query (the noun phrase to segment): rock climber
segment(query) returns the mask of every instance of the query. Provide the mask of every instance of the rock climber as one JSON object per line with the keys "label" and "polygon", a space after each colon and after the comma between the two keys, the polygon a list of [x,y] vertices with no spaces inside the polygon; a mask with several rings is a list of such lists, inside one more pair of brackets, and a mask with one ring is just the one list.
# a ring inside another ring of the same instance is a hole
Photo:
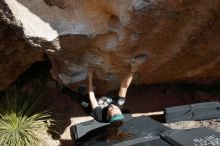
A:
{"label": "rock climber", "polygon": [[[81,102],[80,103],[84,111],[89,115],[93,117],[96,121],[104,123],[110,123],[110,126],[108,127],[107,134],[108,139],[118,139],[118,140],[129,135],[128,133],[119,132],[118,128],[123,124],[124,115],[122,113],[122,109],[125,102],[125,98],[126,96],[127,90],[130,85],[134,75],[138,70],[139,66],[144,63],[148,56],[145,54],[140,54],[136,56],[135,56],[130,59],[130,67],[131,67],[130,71],[124,78],[121,82],[119,92],[117,97],[103,96],[99,98],[96,98],[96,97],[93,90],[93,69],[89,69],[88,72],[88,84],[89,100],[84,97],[77,101]],[[70,93],[69,89],[65,88],[64,89],[64,93]],[[71,96],[76,96],[80,97],[77,95],[73,95]]]}

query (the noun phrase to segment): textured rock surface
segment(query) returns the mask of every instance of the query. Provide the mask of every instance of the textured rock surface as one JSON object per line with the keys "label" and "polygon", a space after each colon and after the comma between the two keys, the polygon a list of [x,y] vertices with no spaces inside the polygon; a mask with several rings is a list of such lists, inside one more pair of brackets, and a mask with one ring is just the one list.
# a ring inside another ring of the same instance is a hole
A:
{"label": "textured rock surface", "polygon": [[91,0],[89,1],[81,0],[3,0],[0,3],[0,15],[3,21],[15,29],[29,44],[42,50],[48,55],[52,63],[52,67],[51,71],[54,78],[64,84],[74,88],[85,84],[84,80],[86,76],[86,72],[89,66],[96,68],[95,83],[98,92],[103,93],[118,88],[120,79],[129,71],[129,63],[125,61],[130,57],[142,53],[149,53],[150,59],[140,69],[135,79],[138,84],[185,82],[190,82],[207,83],[220,79],[220,15],[219,11],[220,5],[220,0],[144,0],[113,0],[109,1],[97,0]]}
{"label": "textured rock surface", "polygon": [[11,83],[17,79],[19,75],[25,71],[35,62],[44,60],[44,55],[37,50],[35,50],[27,45],[24,40],[19,38],[12,29],[7,26],[2,22],[0,22],[0,73],[0,90],[3,90],[8,87]]}

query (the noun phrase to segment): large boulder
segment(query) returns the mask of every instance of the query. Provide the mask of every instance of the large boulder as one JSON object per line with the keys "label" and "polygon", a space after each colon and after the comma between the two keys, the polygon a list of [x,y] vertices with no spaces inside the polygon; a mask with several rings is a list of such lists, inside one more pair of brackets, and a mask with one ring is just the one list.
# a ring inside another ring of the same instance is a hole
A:
{"label": "large boulder", "polygon": [[83,86],[87,86],[85,80],[88,68],[91,67],[95,69],[95,84],[97,92],[102,93],[118,88],[120,81],[130,68],[128,59],[132,56],[142,53],[149,53],[149,60],[141,67],[136,75],[135,83],[140,84],[165,83],[181,82],[206,83],[220,79],[220,15],[219,11],[220,5],[220,0],[205,0],[201,1],[195,0],[113,0],[106,1],[102,0],[91,0],[87,1],[83,0],[2,0],[0,3],[0,18],[12,28],[32,46],[46,53],[52,63],[52,67],[51,72],[54,78],[63,84],[72,88]]}
{"label": "large boulder", "polygon": [[33,63],[38,61],[42,61],[46,59],[43,53],[38,50],[35,50],[31,47],[25,43],[25,41],[16,35],[16,34],[10,27],[6,25],[2,22],[0,22],[0,90],[4,90],[5,89],[13,82],[17,79],[19,75],[26,71]]}

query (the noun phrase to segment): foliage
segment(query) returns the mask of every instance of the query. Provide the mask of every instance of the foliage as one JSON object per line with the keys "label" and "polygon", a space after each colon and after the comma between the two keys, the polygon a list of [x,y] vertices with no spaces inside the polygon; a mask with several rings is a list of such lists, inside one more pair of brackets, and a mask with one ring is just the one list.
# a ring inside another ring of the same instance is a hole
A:
{"label": "foliage", "polygon": [[19,146],[29,146],[38,145],[42,143],[43,143],[42,136],[44,136],[51,125],[54,122],[50,115],[48,111],[38,112],[36,112],[36,108],[39,102],[38,98],[35,96],[28,97],[21,94],[18,89],[14,88],[9,90],[9,91],[1,103],[0,107],[0,145]]}

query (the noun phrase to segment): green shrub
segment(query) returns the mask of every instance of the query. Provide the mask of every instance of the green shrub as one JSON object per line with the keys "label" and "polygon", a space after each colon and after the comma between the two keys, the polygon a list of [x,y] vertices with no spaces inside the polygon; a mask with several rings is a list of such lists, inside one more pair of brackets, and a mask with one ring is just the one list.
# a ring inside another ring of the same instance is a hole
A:
{"label": "green shrub", "polygon": [[32,97],[23,96],[17,89],[13,89],[9,91],[7,95],[1,103],[0,114],[0,145],[15,146],[28,146],[39,145],[43,143],[42,135],[43,137],[53,122],[54,122],[52,118],[51,120],[51,115],[46,111],[40,112],[36,112],[35,110],[39,102],[36,97],[32,96]]}

